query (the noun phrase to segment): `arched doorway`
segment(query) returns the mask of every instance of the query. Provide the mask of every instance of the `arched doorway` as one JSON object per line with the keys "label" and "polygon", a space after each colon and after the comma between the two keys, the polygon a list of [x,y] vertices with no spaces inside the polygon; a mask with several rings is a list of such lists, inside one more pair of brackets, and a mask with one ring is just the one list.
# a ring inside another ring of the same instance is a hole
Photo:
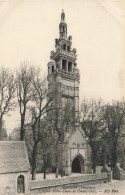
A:
{"label": "arched doorway", "polygon": [[80,161],[77,157],[73,160],[72,165],[72,172],[81,173],[81,166]]}
{"label": "arched doorway", "polygon": [[85,172],[84,165],[84,161],[82,156],[81,155],[77,155],[79,156],[76,156],[72,162],[72,172],[77,173],[84,173]]}
{"label": "arched doorway", "polygon": [[20,193],[25,193],[25,189],[24,180],[24,176],[22,175],[20,175],[17,180],[17,192]]}

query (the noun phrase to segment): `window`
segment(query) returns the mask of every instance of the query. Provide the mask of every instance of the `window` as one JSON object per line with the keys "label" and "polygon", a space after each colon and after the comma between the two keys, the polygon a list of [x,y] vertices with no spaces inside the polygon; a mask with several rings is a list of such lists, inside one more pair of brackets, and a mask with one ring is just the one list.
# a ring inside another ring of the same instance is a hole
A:
{"label": "window", "polygon": [[66,45],[64,43],[63,48],[63,50],[67,51],[66,50]]}
{"label": "window", "polygon": [[22,175],[20,175],[17,180],[17,192],[20,193],[25,193],[24,179],[24,176]]}
{"label": "window", "polygon": [[54,73],[54,66],[52,64],[52,73]]}
{"label": "window", "polygon": [[70,51],[70,46],[67,46],[67,51]]}
{"label": "window", "polygon": [[66,60],[62,60],[62,69],[65,70],[66,70]]}
{"label": "window", "polygon": [[72,72],[72,63],[70,62],[68,62],[68,71],[71,72]]}

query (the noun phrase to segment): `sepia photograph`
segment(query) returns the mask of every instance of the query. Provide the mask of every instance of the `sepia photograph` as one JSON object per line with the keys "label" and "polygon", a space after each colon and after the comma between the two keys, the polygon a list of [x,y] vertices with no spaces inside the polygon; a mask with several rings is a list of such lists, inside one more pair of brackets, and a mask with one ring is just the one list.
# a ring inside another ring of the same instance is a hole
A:
{"label": "sepia photograph", "polygon": [[70,195],[68,194],[113,195],[125,195],[125,0],[0,0],[0,195],[22,195],[61,194]]}

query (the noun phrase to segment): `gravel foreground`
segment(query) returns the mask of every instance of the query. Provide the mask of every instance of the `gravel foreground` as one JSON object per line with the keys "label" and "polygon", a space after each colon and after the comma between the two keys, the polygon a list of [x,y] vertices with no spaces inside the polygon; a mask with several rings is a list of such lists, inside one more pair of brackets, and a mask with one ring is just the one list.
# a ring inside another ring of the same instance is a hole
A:
{"label": "gravel foreground", "polygon": [[71,188],[59,190],[55,190],[54,192],[54,190],[49,192],[42,192],[36,195],[46,194],[50,194],[48,195],[55,194],[53,195],[63,194],[67,195],[72,194],[82,194],[87,195],[85,194],[90,195],[88,194],[93,195],[104,195],[102,194],[108,195],[108,194],[112,195],[116,194],[114,195],[125,195],[125,180],[119,181],[121,180],[112,180],[111,182],[99,184],[89,186],[79,187],[75,189]]}

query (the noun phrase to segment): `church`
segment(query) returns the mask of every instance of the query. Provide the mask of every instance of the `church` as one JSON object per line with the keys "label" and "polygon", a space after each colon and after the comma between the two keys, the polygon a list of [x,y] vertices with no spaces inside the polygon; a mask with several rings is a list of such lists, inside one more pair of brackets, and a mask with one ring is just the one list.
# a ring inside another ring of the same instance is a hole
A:
{"label": "church", "polygon": [[77,53],[75,48],[72,49],[72,36],[67,36],[67,24],[65,21],[65,14],[63,10],[62,9],[61,17],[61,21],[59,25],[59,38],[55,38],[55,51],[51,51],[50,60],[48,63],[48,74],[47,78],[48,82],[48,90],[51,90],[53,86],[52,87],[53,83],[57,84],[57,82],[61,83],[62,97],[62,98],[70,100],[72,103],[75,109],[75,118],[76,116],[77,120],[75,123],[75,130],[74,132],[70,132],[66,137],[65,146],[63,152],[63,163],[62,161],[64,173],[66,175],[70,175],[74,172],[77,173],[81,173],[90,174],[91,172],[91,162],[90,157],[91,153],[90,148],[87,142],[86,142],[83,130],[81,128],[79,117],[79,90],[80,76],[76,61],[77,59]]}

